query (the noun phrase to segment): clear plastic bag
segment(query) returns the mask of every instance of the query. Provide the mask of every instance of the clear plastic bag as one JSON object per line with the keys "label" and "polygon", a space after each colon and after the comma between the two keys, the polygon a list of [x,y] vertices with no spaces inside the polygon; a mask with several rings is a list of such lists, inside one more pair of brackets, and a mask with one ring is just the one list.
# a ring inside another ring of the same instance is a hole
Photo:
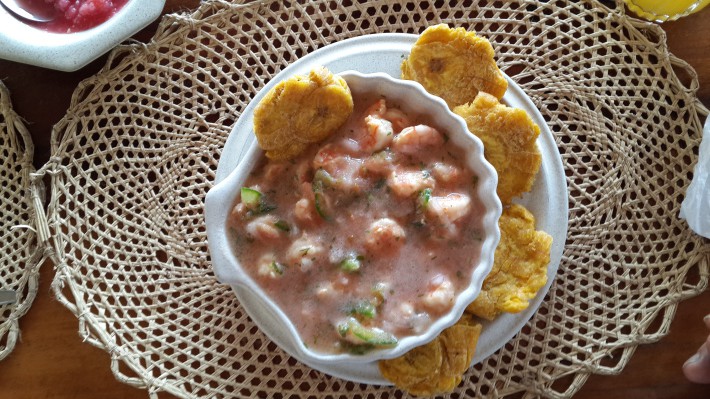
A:
{"label": "clear plastic bag", "polygon": [[682,202],[679,216],[687,221],[691,229],[703,237],[710,238],[710,115],[706,120],[704,127],[703,136],[699,151],[699,158],[694,170],[694,176],[688,188],[685,199]]}

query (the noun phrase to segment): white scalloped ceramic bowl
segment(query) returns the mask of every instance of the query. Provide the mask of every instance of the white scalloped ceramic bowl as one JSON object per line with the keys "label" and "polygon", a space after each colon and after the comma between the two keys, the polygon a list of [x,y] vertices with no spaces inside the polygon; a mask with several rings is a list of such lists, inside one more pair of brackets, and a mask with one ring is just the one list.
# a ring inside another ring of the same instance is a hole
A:
{"label": "white scalloped ceramic bowl", "polygon": [[124,40],[130,37],[159,17],[165,4],[165,0],[130,0],[116,14],[100,25],[84,31],[72,33],[52,33],[31,26],[11,14],[4,8],[0,6],[0,58],[62,71],[75,71],[107,52]]}
{"label": "white scalloped ceramic bowl", "polygon": [[496,193],[497,175],[494,169],[483,157],[483,146],[479,139],[469,133],[464,120],[451,112],[444,101],[427,93],[419,83],[395,79],[384,73],[362,74],[351,70],[338,74],[346,80],[354,96],[362,93],[382,95],[406,111],[428,117],[432,125],[446,132],[451,142],[465,150],[467,154],[466,163],[478,177],[477,193],[483,205],[483,237],[480,257],[477,264],[470,266],[474,269],[469,286],[459,294],[451,310],[436,321],[423,334],[402,338],[394,348],[374,350],[363,355],[345,354],[327,354],[316,352],[306,347],[293,324],[288,318],[241,266],[228,239],[228,216],[237,200],[240,189],[254,167],[264,154],[254,140],[244,159],[231,174],[209,191],[206,197],[205,210],[208,244],[215,274],[221,282],[249,291],[260,298],[266,305],[269,314],[250,314],[257,324],[267,331],[287,332],[288,344],[283,349],[295,357],[310,363],[320,364],[365,363],[399,356],[413,348],[428,342],[459,319],[466,306],[478,296],[483,281],[491,270],[494,252],[500,237],[498,222],[503,208]]}

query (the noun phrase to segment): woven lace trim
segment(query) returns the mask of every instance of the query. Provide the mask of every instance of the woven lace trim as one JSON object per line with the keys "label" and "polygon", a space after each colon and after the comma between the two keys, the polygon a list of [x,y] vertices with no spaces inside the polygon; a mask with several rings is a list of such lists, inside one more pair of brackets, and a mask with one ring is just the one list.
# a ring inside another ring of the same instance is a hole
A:
{"label": "woven lace trim", "polygon": [[[12,304],[0,305],[0,360],[9,355],[14,348],[20,335],[19,320],[29,309],[35,297],[38,288],[39,268],[44,260],[35,229],[34,202],[43,207],[44,189],[41,180],[32,182],[31,174],[35,171],[32,162],[34,150],[30,135],[19,116],[13,111],[10,100],[10,93],[0,81],[0,255],[0,290],[10,290],[15,292],[16,302]],[[34,199],[30,193],[30,187],[34,183]]]}

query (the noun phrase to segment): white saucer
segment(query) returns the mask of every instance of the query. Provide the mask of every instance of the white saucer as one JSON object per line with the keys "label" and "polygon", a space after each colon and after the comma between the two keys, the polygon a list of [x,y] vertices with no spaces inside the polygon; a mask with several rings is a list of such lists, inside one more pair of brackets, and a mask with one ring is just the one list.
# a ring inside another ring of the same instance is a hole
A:
{"label": "white saucer", "polygon": [[[542,165],[532,191],[519,201],[535,215],[537,229],[547,232],[553,237],[550,263],[548,267],[548,282],[533,300],[525,311],[515,314],[503,314],[491,322],[486,322],[477,346],[473,364],[480,362],[498,350],[517,334],[538,309],[555,277],[562,255],[567,233],[568,213],[568,199],[566,182],[562,161],[553,137],[544,119],[532,102],[517,84],[508,77],[509,87],[502,101],[509,106],[524,109],[540,127],[541,131],[538,142],[542,156]],[[350,70],[355,70],[364,73],[384,72],[394,77],[400,77],[400,64],[409,53],[418,36],[407,34],[376,34],[349,39],[322,48],[298,60],[283,70],[260,91],[246,108],[232,130],[225,144],[216,174],[216,183],[224,179],[236,166],[244,156],[253,140],[253,110],[268,90],[282,80],[297,74],[304,74],[317,66],[325,66],[334,73]],[[249,292],[235,289],[236,295],[251,318],[266,335],[287,352],[310,367],[331,375],[356,382],[380,385],[392,385],[380,375],[376,362],[354,365],[329,365],[306,362],[294,355],[295,351],[288,346],[289,339],[280,331],[271,327],[279,324],[270,320],[275,316],[270,313],[257,297]]]}
{"label": "white saucer", "polygon": [[76,33],[53,33],[44,31],[31,26],[14,17],[4,8],[0,6],[0,58],[62,71],[74,71],[79,69],[108,51],[146,26],[159,17],[165,4],[165,0],[131,0],[126,4],[111,18],[97,27]]}

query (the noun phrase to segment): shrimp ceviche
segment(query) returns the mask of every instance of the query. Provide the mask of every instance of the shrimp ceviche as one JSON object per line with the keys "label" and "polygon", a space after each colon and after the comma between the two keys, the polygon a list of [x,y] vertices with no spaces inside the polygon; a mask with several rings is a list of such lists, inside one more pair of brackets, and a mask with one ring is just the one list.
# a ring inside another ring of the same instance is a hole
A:
{"label": "shrimp ceviche", "polygon": [[477,177],[466,166],[464,151],[448,141],[446,133],[428,125],[421,116],[408,114],[383,98],[363,96],[355,99],[355,110],[343,127],[323,143],[313,145],[297,158],[287,161],[262,160],[247,180],[230,216],[229,224],[236,254],[245,269],[292,321],[306,346],[322,353],[364,353],[372,349],[395,346],[402,337],[421,334],[435,321],[451,309],[458,294],[467,288],[481,252],[483,207],[476,194]]}

